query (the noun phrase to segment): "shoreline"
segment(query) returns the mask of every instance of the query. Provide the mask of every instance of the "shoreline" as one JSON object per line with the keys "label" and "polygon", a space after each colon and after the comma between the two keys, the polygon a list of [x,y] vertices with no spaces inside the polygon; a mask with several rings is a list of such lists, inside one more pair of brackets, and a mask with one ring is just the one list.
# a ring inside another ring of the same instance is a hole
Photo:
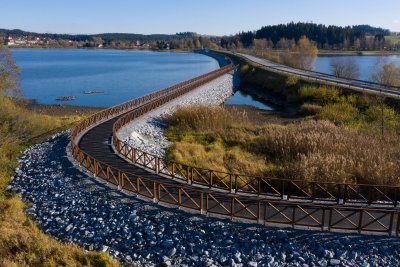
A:
{"label": "shoreline", "polygon": [[[54,116],[80,115],[80,116],[89,115],[107,108],[107,107],[100,108],[102,107],[81,106],[61,104],[42,104],[38,103],[33,99],[25,99],[15,98],[14,100],[22,107],[27,110],[40,114]],[[278,116],[281,114],[290,117],[291,113],[281,109],[276,109],[269,111],[257,108],[258,107],[246,104],[224,104],[223,105],[228,108],[234,108],[248,113],[261,114],[260,118],[266,116],[267,118],[272,116]]]}
{"label": "shoreline", "polygon": [[[32,98],[30,99],[22,97],[13,97],[14,101],[15,101],[24,108],[28,110],[33,111],[39,114],[50,115],[88,115],[109,107],[98,107],[74,105],[67,103],[69,101],[64,101],[59,103],[47,104],[38,103],[36,99]],[[9,49],[23,49],[44,50],[48,49],[57,50],[95,50],[124,51],[122,50],[131,51],[141,51],[167,53],[190,54],[201,54],[213,60],[217,63],[220,68],[228,64],[228,60],[224,59],[224,56],[211,53],[201,52],[198,50],[187,51],[181,50],[163,50],[141,49],[126,49],[104,48],[80,48],[62,47],[58,48],[48,47],[12,47]]]}
{"label": "shoreline", "polygon": [[136,148],[145,152],[162,157],[165,155],[165,149],[171,144],[164,135],[165,125],[163,121],[164,116],[172,113],[175,108],[179,106],[200,105],[200,104],[213,105],[222,103],[233,94],[237,82],[237,76],[233,73],[228,73],[216,79],[198,87],[195,89],[143,115],[137,119],[130,122],[120,129],[117,133],[118,138],[127,142]]}
{"label": "shoreline", "polygon": [[[19,105],[29,111],[44,115],[57,116],[69,116],[73,115],[82,116],[87,116],[109,107],[84,106],[76,105],[71,105],[65,102],[58,104],[48,104],[38,103],[36,99],[16,98],[13,99]],[[274,110],[269,112],[261,112],[263,114],[269,114],[267,117],[270,117],[270,114],[280,115],[285,114],[285,116],[289,115],[289,117],[293,117],[293,110],[288,111],[287,107],[283,107],[278,101],[269,95],[264,95],[259,96],[255,91],[250,89],[246,85],[244,89],[242,84],[237,90],[248,94],[255,95],[272,105],[274,106]],[[223,54],[213,53],[200,50],[196,50],[191,53],[199,53],[212,58],[217,61],[221,68],[222,67],[230,62]],[[256,114],[260,113],[259,109],[255,106],[243,103],[244,104],[224,104],[227,108],[233,107]],[[31,48],[34,49],[43,49],[41,48]],[[260,118],[264,117],[256,115]]]}
{"label": "shoreline", "polygon": [[320,49],[317,55],[319,57],[325,57],[344,56],[400,56],[400,51],[335,51],[329,50],[325,51]]}
{"label": "shoreline", "polygon": [[183,53],[194,53],[195,50],[182,50],[178,49],[162,50],[158,49],[142,48],[112,48],[100,47],[102,48],[94,47],[41,47],[21,46],[8,46],[8,49],[45,49],[43,50],[50,49],[58,49],[62,50],[66,49],[73,50],[118,50],[125,51],[123,50],[130,51],[143,51],[160,52],[164,52]]}
{"label": "shoreline", "polygon": [[[165,52],[184,53],[193,53],[198,50],[202,50],[200,48],[191,50],[173,49],[162,49],[140,48],[127,48],[105,47],[48,47],[42,46],[44,47],[20,46],[8,46],[9,49],[71,49],[94,50],[116,50],[139,51]],[[374,56],[372,55],[378,56],[380,55],[385,56],[396,55],[400,55],[400,51],[381,51],[377,50],[371,51],[364,51],[346,50],[342,51],[336,50],[327,50],[319,49],[318,56],[324,56],[328,55],[337,56],[343,55],[362,56]],[[277,50],[271,50],[277,52],[281,52],[283,51]],[[224,49],[220,51],[225,51]]]}
{"label": "shoreline", "polygon": [[36,99],[14,98],[14,101],[21,107],[29,111],[32,111],[38,114],[54,116],[72,116],[70,115],[85,116],[90,115],[101,110],[106,109],[101,107],[81,106],[61,104],[43,104],[37,103]]}

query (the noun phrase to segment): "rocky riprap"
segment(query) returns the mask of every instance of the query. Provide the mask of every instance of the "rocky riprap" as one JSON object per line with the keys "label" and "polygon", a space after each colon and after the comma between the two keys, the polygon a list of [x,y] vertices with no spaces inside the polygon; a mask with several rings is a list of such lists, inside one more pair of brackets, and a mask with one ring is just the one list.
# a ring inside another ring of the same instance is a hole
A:
{"label": "rocky riprap", "polygon": [[67,157],[66,150],[69,140],[69,133],[60,133],[44,143],[30,147],[24,153],[20,161],[20,165],[10,187],[17,191],[25,201],[31,203],[27,211],[43,230],[61,241],[75,243],[89,250],[105,251],[121,262],[134,263],[147,266],[274,266],[400,266],[400,242],[399,238],[379,237],[286,229],[281,229],[252,224],[247,224],[188,213],[175,208],[170,208],[142,200],[111,188],[97,181],[75,167]]}
{"label": "rocky riprap", "polygon": [[118,138],[127,142],[131,145],[140,150],[155,155],[162,157],[164,155],[165,149],[171,144],[163,135],[165,127],[163,120],[164,116],[171,113],[177,106],[185,106],[197,104],[210,105],[217,105],[222,103],[233,94],[239,82],[238,73],[230,73],[222,76],[204,85],[199,87],[194,90],[155,109],[147,113],[123,127],[118,133]]}

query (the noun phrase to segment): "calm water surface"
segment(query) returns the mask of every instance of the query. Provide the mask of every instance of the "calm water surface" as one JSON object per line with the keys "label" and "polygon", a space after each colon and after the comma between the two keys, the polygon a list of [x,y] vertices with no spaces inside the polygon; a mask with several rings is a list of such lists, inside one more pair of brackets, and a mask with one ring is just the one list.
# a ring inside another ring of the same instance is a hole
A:
{"label": "calm water surface", "polygon": [[[35,99],[40,103],[47,104],[62,104],[106,107],[113,106],[131,99],[200,75],[219,68],[218,63],[215,59],[201,54],[139,51],[66,49],[13,49],[13,55],[21,69],[21,84],[25,97]],[[370,80],[380,63],[384,62],[397,61],[400,67],[400,56],[337,56],[333,57],[318,57],[315,64],[315,71],[331,74],[332,69],[330,65],[332,60],[353,60],[359,68],[360,72],[359,79]],[[270,111],[271,107],[264,103],[260,99],[239,91],[225,102],[228,104],[246,104]],[[75,96],[76,100],[68,101],[57,101],[56,98],[61,96]],[[83,91],[100,91],[105,93],[84,95]]]}
{"label": "calm water surface", "polygon": [[384,62],[388,63],[395,60],[400,67],[400,56],[393,55],[395,56],[345,56],[323,57],[318,57],[316,61],[314,70],[320,72],[326,73],[328,74],[332,74],[332,68],[330,64],[332,60],[353,60],[356,65],[358,66],[360,75],[359,78],[361,80],[371,81],[373,73],[375,73],[380,64]]}
{"label": "calm water surface", "polygon": [[[47,104],[62,104],[106,107],[113,106],[131,99],[200,75],[219,68],[218,62],[214,59],[201,54],[140,51],[108,50],[60,49],[13,49],[13,55],[18,65],[21,69],[21,85],[25,97],[35,99],[40,103]],[[57,101],[56,98],[61,96],[75,96],[77,100],[69,101]],[[85,95],[83,91],[103,91],[104,93]]]}
{"label": "calm water surface", "polygon": [[[396,61],[400,67],[400,56],[335,56],[333,57],[319,57],[316,61],[314,70],[320,72],[328,74],[332,74],[332,68],[329,64],[334,60],[353,60],[358,67],[360,76],[359,77],[360,80],[372,81],[372,77],[373,73],[377,71],[377,69],[381,63],[388,63],[392,61]],[[272,108],[263,102],[262,100],[252,96],[238,90],[235,95],[230,98],[226,101],[226,104],[244,104],[254,106],[261,109],[271,110]]]}
{"label": "calm water surface", "polygon": [[260,109],[269,110],[270,110],[274,109],[267,104],[261,99],[241,91],[236,91],[235,94],[225,101],[225,104],[245,105],[248,105],[256,107]]}

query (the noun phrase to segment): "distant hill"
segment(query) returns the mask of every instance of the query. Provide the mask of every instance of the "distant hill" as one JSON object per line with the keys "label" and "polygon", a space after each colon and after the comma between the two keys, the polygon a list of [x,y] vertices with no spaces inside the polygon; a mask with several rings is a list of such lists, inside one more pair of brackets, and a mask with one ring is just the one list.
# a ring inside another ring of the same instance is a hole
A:
{"label": "distant hill", "polygon": [[11,35],[15,37],[31,36],[32,37],[47,38],[57,40],[65,39],[63,40],[83,41],[91,38],[91,35],[76,35],[62,34],[44,33],[40,33],[24,31],[19,29],[7,30],[9,29],[0,29],[0,35],[5,36]]}
{"label": "distant hill", "polygon": [[185,37],[194,36],[194,33],[188,34],[189,33],[171,35],[165,34],[154,34],[148,35],[128,33],[114,33],[90,34],[79,34],[75,35],[67,34],[45,33],[40,33],[24,31],[19,29],[7,30],[9,29],[0,29],[0,35],[5,36],[11,35],[15,37],[31,36],[32,37],[47,38],[57,40],[61,40],[84,41],[89,40],[95,37],[99,37],[106,41],[142,41],[142,42],[149,41],[153,41],[164,40],[166,41],[181,37]]}
{"label": "distant hill", "polygon": [[149,41],[154,41],[163,40],[168,41],[177,38],[177,35],[157,34],[145,35],[141,34],[121,33],[104,33],[102,34],[88,35],[88,38],[95,37],[99,37],[103,39],[105,41],[116,41],[114,40],[123,41],[140,41],[144,42]]}
{"label": "distant hill", "polygon": [[0,42],[11,47],[24,47],[69,48],[95,47],[123,49],[142,49],[165,50],[175,49],[190,51],[204,47],[210,47],[217,48],[220,41],[218,37],[198,34],[194,32],[181,32],[174,34],[153,34],[117,33],[83,34],[75,34],[40,33],[25,31],[18,29],[9,30],[7,29],[0,29]]}

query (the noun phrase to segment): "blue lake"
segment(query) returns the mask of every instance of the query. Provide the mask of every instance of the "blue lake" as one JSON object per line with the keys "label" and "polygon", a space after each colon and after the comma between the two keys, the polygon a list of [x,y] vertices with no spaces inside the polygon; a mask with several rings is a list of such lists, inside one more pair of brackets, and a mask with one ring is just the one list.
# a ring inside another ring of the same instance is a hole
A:
{"label": "blue lake", "polygon": [[[38,103],[47,104],[61,104],[106,107],[113,106],[131,99],[200,75],[219,68],[218,62],[214,59],[201,54],[142,51],[110,50],[60,49],[13,49],[13,56],[21,70],[21,85],[25,98],[36,99]],[[56,98],[61,96],[75,96],[76,100],[68,101],[57,101]],[[97,91],[105,93],[91,94],[84,94],[83,91]]]}
{"label": "blue lake", "polygon": [[377,72],[377,69],[381,63],[388,63],[392,61],[396,61],[399,67],[400,65],[400,56],[392,55],[394,56],[344,56],[322,57],[318,57],[315,62],[314,71],[322,72],[323,73],[332,74],[332,68],[330,65],[333,60],[341,60],[345,61],[347,60],[351,60],[358,66],[359,72],[359,77],[358,79],[362,80],[371,81],[373,73]]}
{"label": "blue lake", "polygon": [[[12,49],[13,55],[21,69],[21,85],[25,98],[36,99],[38,103],[47,104],[61,104],[106,107],[113,106],[131,99],[217,69],[219,65],[215,59],[201,54],[142,51],[112,50],[58,49]],[[369,80],[379,64],[383,62],[397,61],[400,66],[400,56],[337,56],[333,57],[318,57],[315,64],[315,71],[331,74],[331,61],[335,59],[342,60],[352,59],[360,69],[360,79]],[[239,91],[225,102],[229,104],[245,104],[268,110],[272,109],[259,99]],[[55,99],[62,96],[75,96],[76,100],[68,101],[59,101]],[[99,91],[104,93],[92,94],[84,94],[83,91]]]}

